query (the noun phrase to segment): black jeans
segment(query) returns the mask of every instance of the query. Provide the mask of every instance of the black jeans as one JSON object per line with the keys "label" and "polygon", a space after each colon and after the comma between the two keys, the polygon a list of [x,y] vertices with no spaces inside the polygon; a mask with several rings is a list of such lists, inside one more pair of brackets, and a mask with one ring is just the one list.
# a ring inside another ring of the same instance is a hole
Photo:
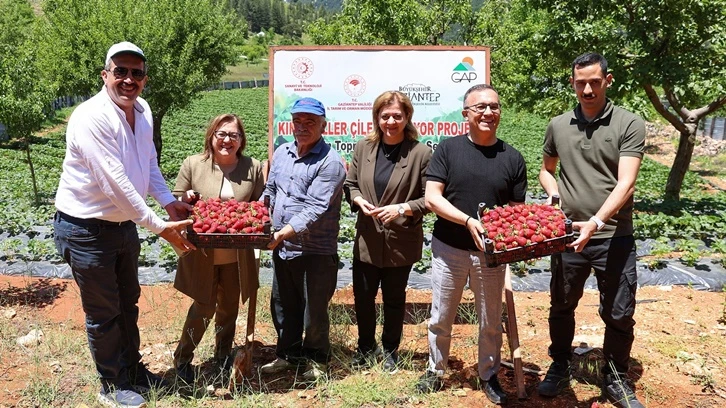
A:
{"label": "black jeans", "polygon": [[[276,351],[277,356],[295,364],[302,364],[308,359],[321,363],[327,363],[330,349],[330,324],[328,306],[336,288],[338,267],[338,255],[303,255],[286,261],[279,257],[279,253],[276,249],[273,254],[274,273],[270,306],[274,325],[278,335]],[[303,341],[303,330],[305,335]]]}
{"label": "black jeans", "polygon": [[551,343],[548,354],[556,361],[570,360],[575,328],[575,310],[583,294],[585,281],[594,269],[600,295],[599,314],[605,324],[603,351],[606,361],[604,372],[612,372],[614,368],[620,374],[628,371],[628,362],[634,338],[634,316],[637,282],[635,241],[632,235],[606,239],[592,239],[581,253],[563,253],[551,257],[552,277],[550,286],[551,296],[551,305],[549,317],[549,328]]}
{"label": "black jeans", "polygon": [[366,353],[375,349],[376,311],[375,300],[380,285],[382,294],[384,323],[381,341],[385,352],[390,353],[397,351],[401,338],[405,314],[406,294],[405,290],[412,265],[397,267],[380,268],[370,264],[354,259],[352,267],[356,317],[358,329],[358,351]]}
{"label": "black jeans", "polygon": [[75,280],[80,290],[82,306],[85,313],[85,324],[90,350],[104,388],[123,385],[128,382],[128,369],[137,365],[141,357],[139,353],[140,337],[137,323],[139,311],[137,305],[140,294],[140,286],[138,280],[138,262],[140,247],[136,226],[133,222],[129,221],[120,224],[96,219],[80,219],[57,212],[54,221],[54,240],[59,253],[70,266]]}

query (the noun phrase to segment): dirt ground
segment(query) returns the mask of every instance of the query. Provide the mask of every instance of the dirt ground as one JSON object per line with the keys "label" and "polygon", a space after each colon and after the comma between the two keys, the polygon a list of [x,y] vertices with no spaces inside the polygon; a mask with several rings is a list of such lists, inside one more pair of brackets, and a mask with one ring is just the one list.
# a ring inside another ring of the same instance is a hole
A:
{"label": "dirt ground", "polygon": [[[686,287],[644,287],[639,289],[634,344],[629,378],[634,382],[639,398],[650,407],[720,407],[726,403],[726,297],[724,293],[694,291]],[[29,386],[41,376],[55,376],[62,372],[70,375],[60,388],[97,388],[93,380],[85,381],[72,375],[74,371],[92,371],[85,340],[84,320],[77,289],[73,281],[0,276],[0,324],[2,339],[0,350],[0,407],[24,406]],[[514,296],[528,399],[518,401],[512,368],[503,367],[498,377],[511,398],[510,407],[575,407],[612,406],[599,402],[599,370],[602,360],[602,339],[604,326],[597,314],[598,294],[588,290],[578,307],[575,345],[583,341],[595,349],[575,359],[576,379],[561,397],[553,400],[540,398],[534,391],[549,363],[546,350],[549,342],[547,327],[548,294],[515,292]],[[189,300],[167,284],[143,287],[139,306],[143,361],[154,371],[170,378],[174,373],[169,355],[175,344]],[[426,396],[408,396],[394,406],[491,406],[476,385],[476,330],[471,313],[472,294],[465,291],[455,329],[445,389],[431,400]],[[402,390],[411,390],[425,366],[427,355],[425,327],[430,301],[430,291],[408,290],[408,313],[401,350],[407,361],[402,370],[390,378],[401,383]],[[267,311],[269,288],[262,288],[258,302],[258,323],[255,330],[254,370],[274,358],[275,335]],[[335,318],[332,331],[348,333],[333,344],[340,355],[348,356],[355,345],[355,325],[340,316],[354,317],[352,310],[352,288],[344,288],[335,294],[332,307]],[[270,378],[260,377],[265,389],[281,401],[280,406],[318,406],[314,392],[296,387],[291,372]],[[39,358],[27,348],[15,345],[15,338],[34,328],[45,330],[48,343],[68,342],[76,352],[72,356]],[[378,375],[353,373],[344,363],[332,362],[330,380],[344,382],[355,375]],[[245,320],[242,312],[238,324],[236,344],[242,344]],[[505,334],[502,360],[511,362]],[[232,406],[222,397],[213,406]],[[63,331],[62,339],[50,332]]]}
{"label": "dirt ground", "polygon": [[[51,406],[87,406],[68,396],[83,393],[92,395],[97,386],[85,336],[83,314],[77,288],[73,281],[0,276],[0,407]],[[723,407],[726,403],[726,292],[699,292],[687,287],[644,287],[639,289],[634,342],[629,378],[633,381],[639,399],[649,407]],[[473,294],[465,292],[454,332],[445,389],[433,396],[417,396],[413,391],[414,384],[425,368],[427,356],[426,327],[431,297],[430,291],[409,290],[407,294],[408,311],[401,348],[403,367],[396,375],[387,377],[379,371],[353,372],[347,364],[355,344],[356,334],[352,290],[346,288],[336,292],[331,310],[334,317],[331,331],[336,359],[330,367],[330,383],[345,387],[356,382],[389,383],[398,388],[399,398],[385,406],[425,407],[456,406],[492,406],[477,387],[475,319],[472,314]],[[516,316],[525,374],[526,399],[517,399],[513,369],[503,365],[498,377],[510,398],[509,407],[612,407],[599,401],[600,369],[604,326],[597,313],[598,294],[587,290],[577,310],[576,338],[573,347],[584,341],[594,349],[574,359],[575,379],[557,400],[540,398],[535,389],[549,365],[547,315],[549,300],[548,293],[515,292]],[[170,378],[175,374],[170,359],[190,300],[166,284],[143,287],[139,307],[143,360],[152,371]],[[315,390],[296,382],[294,371],[274,376],[263,376],[250,380],[251,387],[269,394],[273,406],[351,406],[351,402],[336,403],[334,398],[321,401]],[[274,359],[275,333],[268,316],[269,288],[261,288],[258,303],[253,370]],[[648,128],[647,155],[665,165],[673,164],[673,128]],[[38,346],[18,346],[15,340],[33,329],[42,329],[46,335]],[[219,398],[205,399],[201,406],[225,407],[234,405],[224,390],[216,389]],[[208,333],[200,346],[194,363],[205,367],[204,356],[211,356],[212,337]],[[246,308],[238,319],[236,345],[242,345],[246,318]],[[709,177],[715,192],[726,190],[726,179]],[[190,406],[161,398],[155,407]],[[505,334],[502,356],[504,362],[512,362]],[[32,403],[39,395],[52,403]],[[382,406],[375,402],[361,406]]]}
{"label": "dirt ground", "polygon": [[[676,151],[679,134],[672,125],[666,125],[651,123],[646,123],[646,143],[645,152],[648,157],[666,166],[672,166]],[[693,158],[701,156],[712,156],[716,154],[722,155],[726,154],[726,141],[719,141],[703,136],[697,136],[697,145],[694,147]],[[726,191],[726,178],[722,176],[713,175],[706,171],[702,171],[692,159],[690,170],[695,172],[708,181],[715,192],[721,192]]]}

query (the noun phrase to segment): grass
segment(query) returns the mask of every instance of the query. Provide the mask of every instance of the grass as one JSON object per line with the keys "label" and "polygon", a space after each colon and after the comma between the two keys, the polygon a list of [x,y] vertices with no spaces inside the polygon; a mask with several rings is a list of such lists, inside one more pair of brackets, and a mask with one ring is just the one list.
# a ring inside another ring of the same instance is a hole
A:
{"label": "grass", "polygon": [[261,62],[251,63],[242,62],[235,66],[229,66],[228,71],[222,78],[223,82],[234,81],[263,80],[268,80],[269,66],[267,61],[259,61]]}
{"label": "grass", "polygon": [[[313,384],[301,382],[300,371],[271,376],[255,375],[231,392],[227,388],[227,378],[212,363],[214,336],[211,326],[196,350],[194,364],[199,369],[200,379],[193,388],[176,388],[170,395],[148,394],[149,407],[268,407],[297,406],[351,407],[400,406],[445,407],[453,403],[472,404],[472,396],[479,396],[476,366],[476,319],[463,309],[454,327],[450,365],[446,390],[430,395],[418,395],[413,388],[427,363],[426,324],[407,321],[401,346],[401,370],[395,376],[385,373],[380,362],[365,370],[352,370],[350,363],[357,336],[349,305],[336,300],[331,305],[331,337],[333,353],[328,376]],[[0,374],[25,379],[23,387],[16,392],[17,406],[57,407],[62,406],[94,406],[98,387],[82,324],[69,321],[73,316],[56,316],[60,323],[51,321],[44,315],[43,302],[34,301],[31,294],[4,306],[18,308],[20,318],[0,320]],[[719,334],[699,336],[697,332],[708,329],[708,323],[701,327],[681,325],[673,335],[659,336],[657,343],[640,336],[638,342],[648,342],[647,351],[633,364],[642,367],[677,366],[688,382],[702,386],[704,390],[717,389],[721,377],[711,372],[711,365],[726,353],[726,347]],[[141,331],[143,358],[152,371],[173,380],[172,356],[190,300],[179,294],[165,291],[165,296],[144,287],[141,300]],[[598,348],[588,354],[574,357],[575,381],[571,384],[577,399],[597,395],[601,377],[602,351]],[[255,362],[256,369],[274,357],[275,334],[266,305],[271,287],[261,287],[258,296]],[[545,349],[534,348],[527,340],[531,325],[520,324],[520,338],[524,345],[523,358],[528,368],[536,363],[544,371],[549,363]],[[668,401],[658,379],[645,375],[639,382],[639,388],[649,401]],[[542,334],[546,332],[545,310],[532,306],[519,309],[519,322],[531,322]],[[44,331],[45,337],[41,345],[19,351],[13,340],[36,326]],[[243,337],[246,307],[242,307],[238,319],[237,346]],[[501,359],[509,361],[509,352],[505,335]],[[691,364],[703,371],[682,372]],[[27,293],[44,289],[29,284]],[[75,285],[70,285],[66,291],[77,296]],[[511,377],[512,372],[504,368],[500,376]],[[595,308],[584,310],[596,317]],[[530,385],[537,380],[528,376],[526,381]],[[513,384],[507,386],[511,394]]]}

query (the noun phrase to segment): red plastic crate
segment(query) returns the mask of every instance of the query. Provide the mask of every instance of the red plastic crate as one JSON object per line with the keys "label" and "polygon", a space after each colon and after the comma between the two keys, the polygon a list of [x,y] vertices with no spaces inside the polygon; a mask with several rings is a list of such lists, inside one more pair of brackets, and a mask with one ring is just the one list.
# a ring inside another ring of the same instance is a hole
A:
{"label": "red plastic crate", "polygon": [[488,238],[484,240],[485,246],[484,258],[487,267],[494,267],[500,265],[542,257],[564,252],[571,251],[566,245],[574,240],[574,234],[571,230],[571,220],[565,220],[566,226],[570,228],[570,232],[561,237],[548,239],[540,243],[533,244],[522,247],[499,251],[494,250],[494,242]]}
{"label": "red plastic crate", "polygon": [[196,233],[191,226],[187,226],[187,239],[198,248],[214,248],[237,249],[267,249],[267,245],[272,241],[272,228],[270,222],[264,224],[264,233],[250,234],[239,233],[235,234],[223,233]]}
{"label": "red plastic crate", "polygon": [[[528,260],[573,250],[566,245],[574,240],[574,233],[572,229],[572,220],[565,219],[566,234],[561,237],[547,239],[542,242],[530,244],[523,247],[514,248],[500,251],[494,250],[494,241],[482,236],[485,248],[484,255],[486,267],[495,267],[504,264]],[[487,208],[483,203],[479,205],[478,215],[480,219],[483,211]],[[554,205],[558,203],[558,197],[553,200]]]}
{"label": "red plastic crate", "polygon": [[[267,249],[267,245],[272,241],[272,236],[273,230],[271,222],[269,221],[264,224],[264,229],[262,233],[237,233],[233,234],[227,233],[196,233],[191,226],[187,226],[187,239],[198,248],[242,249]],[[264,206],[269,209],[270,218],[272,217],[272,213],[270,209],[270,197],[266,195],[263,198]]]}

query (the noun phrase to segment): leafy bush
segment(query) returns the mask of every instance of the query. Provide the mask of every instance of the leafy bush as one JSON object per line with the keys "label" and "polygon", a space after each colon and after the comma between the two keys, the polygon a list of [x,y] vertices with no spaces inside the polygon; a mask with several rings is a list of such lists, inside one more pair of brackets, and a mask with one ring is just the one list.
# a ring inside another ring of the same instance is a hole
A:
{"label": "leafy bush", "polygon": [[[65,147],[65,127],[61,126],[31,139],[32,154],[39,182],[39,193],[46,200],[37,207],[33,202],[29,171],[21,147],[11,141],[0,145],[0,218],[0,234],[6,237],[0,249],[0,258],[9,261],[20,260],[61,262],[53,252],[51,231],[52,217],[55,211],[52,201],[58,184]],[[635,201],[635,233],[637,238],[661,238],[661,242],[673,241],[680,238],[703,241],[715,253],[723,253],[726,236],[726,194],[712,194],[706,191],[704,181],[694,173],[687,173],[681,200],[677,202],[663,200],[663,191],[669,168],[646,158],[643,163],[636,186]],[[162,129],[165,148],[162,155],[162,172],[170,185],[174,184],[178,170],[184,158],[202,151],[204,132],[209,121],[218,114],[235,113],[243,119],[248,140],[245,154],[261,160],[268,159],[268,88],[207,91],[186,109],[165,116]],[[524,155],[528,169],[529,190],[536,199],[543,193],[538,181],[538,174],[541,166],[542,144],[547,120],[531,113],[508,110],[503,113],[498,136],[516,148]],[[169,246],[154,234],[140,230],[142,245],[142,264],[173,268],[175,255]],[[343,210],[339,240],[342,260],[352,257],[352,241],[355,234],[355,218],[346,205]],[[683,260],[689,263],[697,261],[706,251],[687,247]],[[430,250],[425,247],[424,258],[413,268],[418,272],[424,272],[430,268]],[[425,232],[431,233],[435,216],[428,214],[424,221]],[[23,248],[15,236],[25,236],[30,243]],[[150,203],[157,213],[164,215],[164,210],[150,199]]]}

